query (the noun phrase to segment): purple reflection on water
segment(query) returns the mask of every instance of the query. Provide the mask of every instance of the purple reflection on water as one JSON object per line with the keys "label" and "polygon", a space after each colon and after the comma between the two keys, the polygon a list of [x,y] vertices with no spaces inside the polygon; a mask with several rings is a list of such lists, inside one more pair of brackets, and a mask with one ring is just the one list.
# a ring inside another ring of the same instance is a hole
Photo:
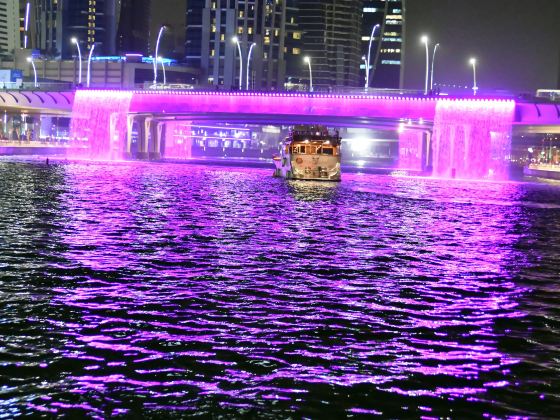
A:
{"label": "purple reflection on water", "polygon": [[[503,322],[515,324],[527,317],[517,304],[526,291],[512,280],[525,263],[525,256],[516,250],[515,224],[523,218],[523,207],[508,204],[522,201],[520,184],[449,182],[426,179],[346,175],[342,184],[293,183],[271,178],[268,171],[172,165],[118,164],[64,165],[65,194],[59,200],[65,215],[55,240],[65,248],[64,261],[57,266],[47,325],[59,338],[48,368],[65,376],[65,382],[54,386],[53,400],[32,403],[63,414],[69,405],[82,413],[111,410],[192,410],[209,413],[216,409],[274,411],[273,400],[279,413],[311,409],[324,400],[333,413],[370,411],[402,414],[402,405],[431,407],[437,415],[449,412],[451,397],[463,400],[470,395],[479,398],[514,381],[508,371],[520,363],[519,357],[501,348]],[[453,202],[457,197],[470,202]]]}

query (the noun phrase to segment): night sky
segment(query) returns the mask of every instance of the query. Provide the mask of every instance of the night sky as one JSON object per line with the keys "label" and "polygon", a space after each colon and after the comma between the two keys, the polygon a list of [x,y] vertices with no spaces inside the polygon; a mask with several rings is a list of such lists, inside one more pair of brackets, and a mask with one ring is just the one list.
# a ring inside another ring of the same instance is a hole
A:
{"label": "night sky", "polygon": [[508,89],[518,92],[533,91],[539,88],[554,88],[558,86],[560,51],[560,0],[407,0],[407,40],[405,86],[409,88],[423,88],[425,71],[425,49],[420,40],[421,34],[427,34],[433,42],[441,43],[436,60],[435,83],[472,85],[472,70],[468,62],[471,55],[478,58],[478,78],[480,88]]}

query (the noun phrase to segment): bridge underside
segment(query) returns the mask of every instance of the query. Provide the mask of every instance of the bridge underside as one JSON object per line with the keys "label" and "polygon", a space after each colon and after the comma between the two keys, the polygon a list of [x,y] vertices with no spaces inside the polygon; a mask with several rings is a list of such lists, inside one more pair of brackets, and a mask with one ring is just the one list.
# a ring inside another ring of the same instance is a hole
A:
{"label": "bridge underside", "polygon": [[368,128],[385,129],[397,129],[403,126],[411,129],[430,130],[433,128],[433,121],[423,120],[407,120],[391,118],[373,117],[345,116],[316,116],[283,114],[271,115],[263,115],[243,113],[233,114],[223,113],[201,114],[183,113],[171,114],[167,113],[163,114],[130,113],[127,115],[137,118],[151,118],[156,121],[161,122],[179,121],[202,122],[212,121],[217,122],[262,125],[278,125],[289,126],[301,124],[319,124],[334,127]]}

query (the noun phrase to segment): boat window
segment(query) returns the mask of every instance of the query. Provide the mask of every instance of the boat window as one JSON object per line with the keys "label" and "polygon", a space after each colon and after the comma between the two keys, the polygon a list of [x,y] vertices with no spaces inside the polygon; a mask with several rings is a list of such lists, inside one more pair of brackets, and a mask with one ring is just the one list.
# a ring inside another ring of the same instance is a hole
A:
{"label": "boat window", "polygon": [[333,148],[323,148],[322,151],[323,154],[328,155],[334,155],[334,151]]}

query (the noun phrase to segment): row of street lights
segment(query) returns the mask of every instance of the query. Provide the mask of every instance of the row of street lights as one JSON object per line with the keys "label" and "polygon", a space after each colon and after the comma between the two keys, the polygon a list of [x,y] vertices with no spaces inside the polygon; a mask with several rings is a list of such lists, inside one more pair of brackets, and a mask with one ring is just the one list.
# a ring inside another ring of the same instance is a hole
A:
{"label": "row of street lights", "polygon": [[[437,50],[440,44],[436,43],[434,47],[430,73],[429,39],[426,35],[420,39],[425,44],[426,52],[426,69],[424,94],[427,95],[429,91],[428,89],[433,90],[434,78],[434,67]],[[363,55],[362,59],[365,63],[365,89],[369,89],[370,83],[371,61],[371,50],[376,30],[381,26],[378,24],[373,27],[370,37],[367,57]],[[157,63],[161,61],[164,80],[164,86],[166,83],[166,75],[164,61],[158,54],[159,50],[159,44],[166,27],[162,26],[158,34],[155,51],[155,57],[153,61],[154,73],[154,77],[153,84],[157,85]],[[233,37],[232,40],[237,45],[240,61],[239,90],[243,89],[243,56],[240,41],[238,37]],[[252,43],[249,48],[247,56],[246,89],[249,90],[251,54],[257,43]],[[78,39],[74,37],[70,40],[77,46],[79,62],[79,68],[78,83],[82,84],[82,59],[81,50]],[[95,46],[93,43],[89,53],[87,67],[87,87],[90,87],[91,75],[91,62]],[[476,96],[478,89],[476,75],[476,70],[477,60],[471,57],[470,63],[473,68],[473,92]],[[309,91],[313,93],[313,79],[311,58],[307,55],[303,61],[308,65],[310,82]],[[32,57],[27,57],[33,68],[35,83],[35,87],[38,87],[36,68]]]}
{"label": "row of street lights", "polygon": [[[437,50],[440,45],[439,43],[436,43],[434,47],[432,60],[431,65],[431,78],[430,75],[430,69],[429,46],[429,38],[426,36],[422,36],[421,42],[425,44],[426,52],[426,66],[425,85],[424,94],[428,95],[428,85],[431,92],[433,90],[434,78],[434,66],[436,55]],[[473,93],[476,97],[478,90],[476,72],[477,58],[471,58],[469,62],[473,69]],[[430,84],[428,84],[430,80]]]}
{"label": "row of street lights", "polygon": [[[233,37],[232,40],[235,44],[236,43],[240,59],[239,87],[240,90],[243,89],[243,56],[240,41],[238,37]],[[246,90],[249,90],[250,80],[250,65],[251,57],[253,49],[257,44],[253,42],[250,46],[248,51],[247,58],[246,83]],[[310,92],[313,92],[313,81],[311,59],[309,56],[304,57],[304,63],[308,64],[310,79],[310,86],[309,88]]]}
{"label": "row of street lights", "polygon": [[[165,28],[163,25],[160,29],[157,40],[156,45],[155,57],[158,58],[153,60],[154,66],[154,84],[157,84],[157,63],[161,61],[164,80],[164,86],[166,83],[166,75],[164,62],[163,58],[158,56],[159,44],[162,35]],[[82,85],[82,56],[79,41],[75,36],[70,41],[77,46],[79,64],[78,75],[78,84]],[[87,87],[90,87],[91,77],[91,63],[96,44],[92,44],[89,53],[87,65]],[[26,59],[32,66],[34,74],[34,86],[38,88],[38,83],[36,67],[32,55]]]}

